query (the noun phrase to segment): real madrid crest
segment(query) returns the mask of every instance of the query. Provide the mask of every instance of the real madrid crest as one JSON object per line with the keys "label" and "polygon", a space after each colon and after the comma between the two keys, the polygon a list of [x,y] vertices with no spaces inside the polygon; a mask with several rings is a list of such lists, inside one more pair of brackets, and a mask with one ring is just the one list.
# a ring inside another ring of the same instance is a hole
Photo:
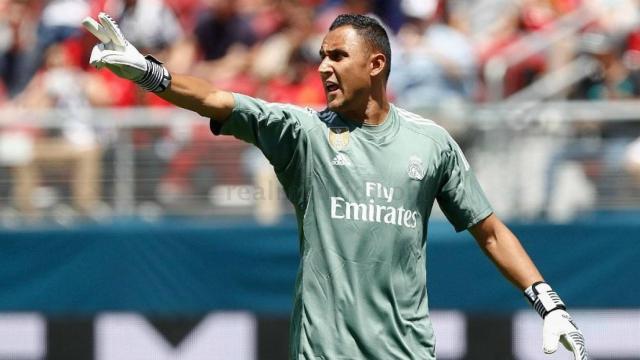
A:
{"label": "real madrid crest", "polygon": [[349,142],[349,135],[350,133],[348,127],[329,127],[328,140],[330,144],[335,150],[339,151],[344,150],[348,146]]}
{"label": "real madrid crest", "polygon": [[409,158],[408,173],[409,177],[415,180],[421,180],[425,177],[426,171],[422,159],[416,156],[412,156]]}

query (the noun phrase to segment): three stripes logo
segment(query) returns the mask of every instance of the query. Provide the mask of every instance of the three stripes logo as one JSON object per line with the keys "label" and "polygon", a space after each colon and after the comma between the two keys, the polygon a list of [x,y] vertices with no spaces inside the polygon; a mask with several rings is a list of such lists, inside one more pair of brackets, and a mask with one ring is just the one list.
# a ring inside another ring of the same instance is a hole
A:
{"label": "three stripes logo", "polygon": [[343,153],[339,153],[332,159],[331,164],[335,166],[351,166],[352,164],[351,160],[344,154]]}

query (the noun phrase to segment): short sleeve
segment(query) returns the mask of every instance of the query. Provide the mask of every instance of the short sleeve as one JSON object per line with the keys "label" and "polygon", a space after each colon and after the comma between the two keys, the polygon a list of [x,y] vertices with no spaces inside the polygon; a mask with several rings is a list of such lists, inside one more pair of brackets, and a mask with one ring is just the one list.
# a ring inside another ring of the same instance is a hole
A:
{"label": "short sleeve", "polygon": [[492,208],[461,150],[457,143],[448,135],[447,147],[443,152],[441,168],[442,174],[442,181],[437,196],[437,200],[440,207],[449,221],[458,232],[469,228],[487,217],[493,212]]}
{"label": "short sleeve", "polygon": [[277,172],[283,170],[292,161],[304,134],[302,127],[302,121],[309,121],[312,116],[310,112],[303,108],[285,104],[271,103],[240,94],[233,94],[235,102],[234,108],[229,118],[222,125],[211,118],[210,125],[212,132],[216,135],[232,135],[237,138],[258,147],[273,166]]}

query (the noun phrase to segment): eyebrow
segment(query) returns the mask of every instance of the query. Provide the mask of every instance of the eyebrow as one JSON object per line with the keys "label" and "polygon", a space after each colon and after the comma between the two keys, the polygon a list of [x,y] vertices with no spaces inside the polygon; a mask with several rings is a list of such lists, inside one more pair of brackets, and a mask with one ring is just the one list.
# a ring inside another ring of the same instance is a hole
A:
{"label": "eyebrow", "polygon": [[322,55],[327,55],[336,54],[346,56],[348,55],[347,51],[346,51],[342,49],[337,49],[323,50],[322,47],[319,51],[319,56],[322,57],[324,56]]}

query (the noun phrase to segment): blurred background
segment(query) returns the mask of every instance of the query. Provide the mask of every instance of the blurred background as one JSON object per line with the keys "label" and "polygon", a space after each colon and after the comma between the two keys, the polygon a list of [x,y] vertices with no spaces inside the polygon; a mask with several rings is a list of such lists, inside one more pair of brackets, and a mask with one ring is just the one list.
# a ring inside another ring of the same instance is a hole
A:
{"label": "blurred background", "polygon": [[[289,312],[298,260],[297,228],[292,211],[267,161],[258,150],[229,137],[213,137],[207,119],[175,107],[106,71],[98,71],[87,65],[94,38],[79,26],[82,19],[104,10],[119,22],[125,35],[143,53],[153,53],[173,72],[196,75],[221,88],[277,102],[324,108],[324,91],[317,73],[319,44],[333,19],[340,13],[374,14],[385,24],[391,37],[393,56],[389,89],[394,103],[433,120],[448,129],[462,147],[497,212],[519,236],[549,282],[560,292],[583,330],[593,359],[640,360],[640,45],[640,1],[632,0],[101,0],[0,0],[0,359],[286,359]],[[541,321],[516,289],[503,280],[467,234],[456,234],[436,207],[429,226],[429,290],[440,359],[569,359],[568,352],[546,357],[541,352]]]}

